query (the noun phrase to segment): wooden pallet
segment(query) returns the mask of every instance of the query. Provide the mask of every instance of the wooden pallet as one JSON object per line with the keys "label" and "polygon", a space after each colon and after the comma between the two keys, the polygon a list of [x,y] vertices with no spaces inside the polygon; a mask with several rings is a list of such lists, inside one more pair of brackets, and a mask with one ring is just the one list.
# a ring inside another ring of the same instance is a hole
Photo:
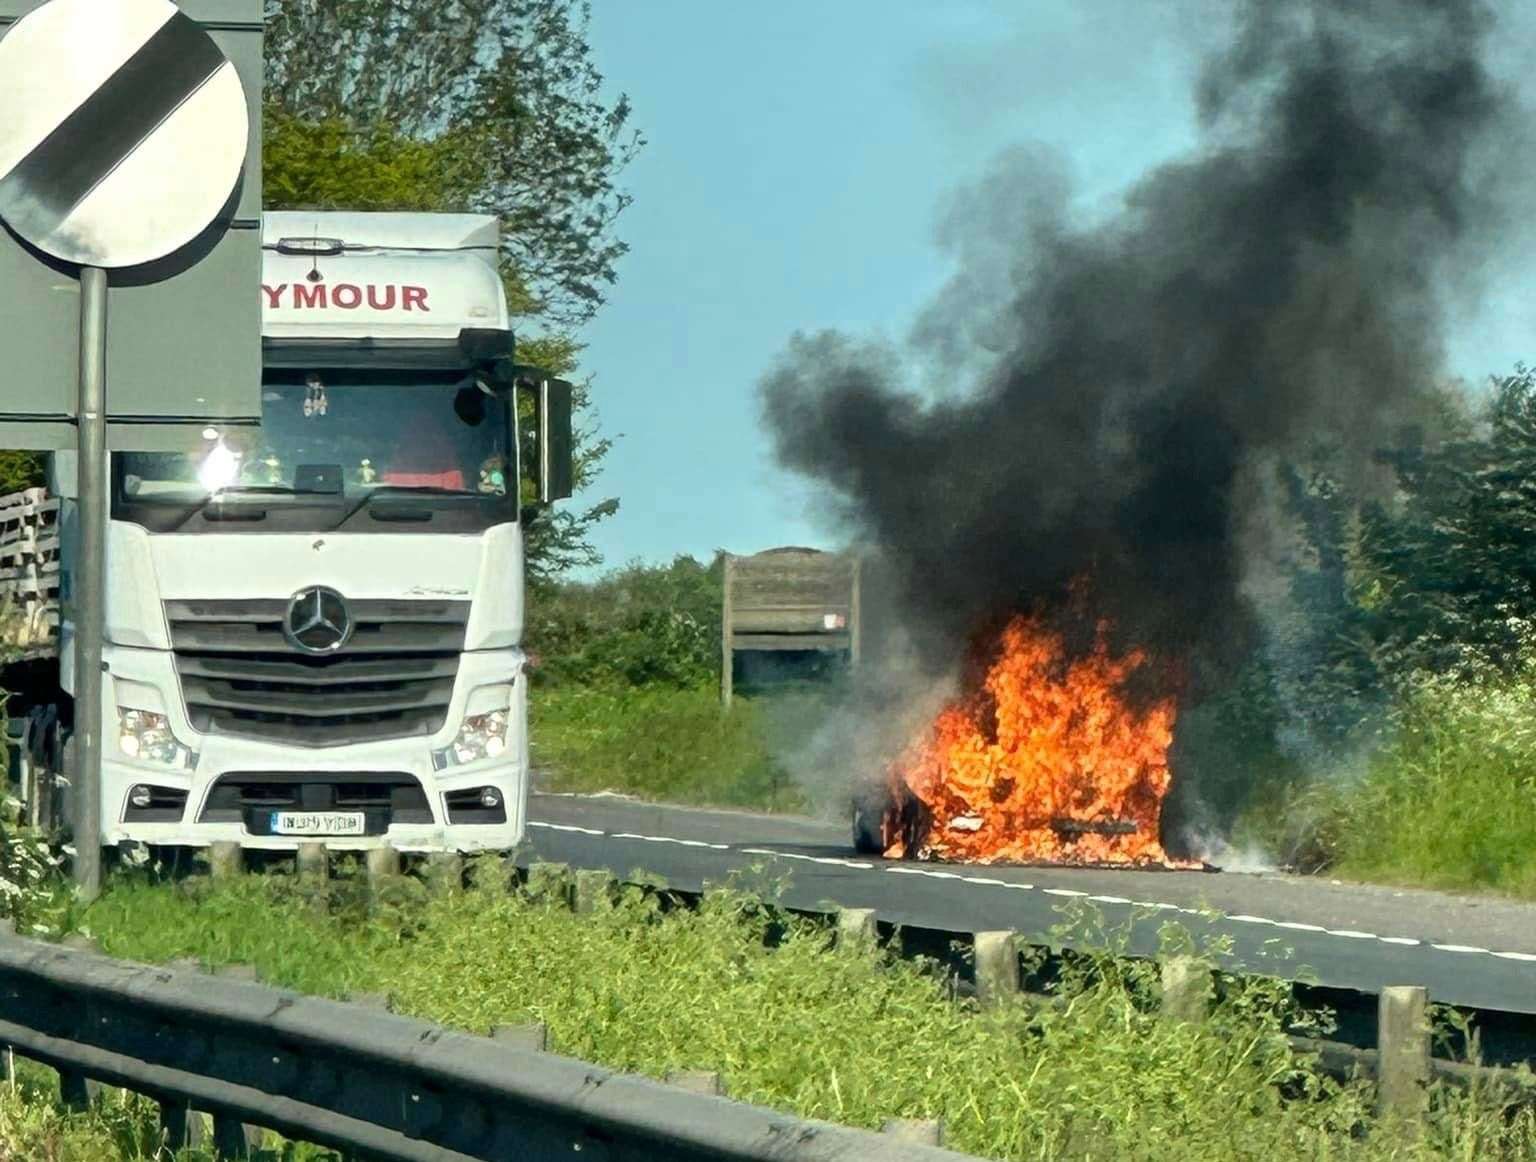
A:
{"label": "wooden pallet", "polygon": [[55,652],[58,646],[60,562],[59,557],[59,499],[49,497],[43,488],[34,488],[0,497],[0,654],[10,661],[22,657],[43,657]]}

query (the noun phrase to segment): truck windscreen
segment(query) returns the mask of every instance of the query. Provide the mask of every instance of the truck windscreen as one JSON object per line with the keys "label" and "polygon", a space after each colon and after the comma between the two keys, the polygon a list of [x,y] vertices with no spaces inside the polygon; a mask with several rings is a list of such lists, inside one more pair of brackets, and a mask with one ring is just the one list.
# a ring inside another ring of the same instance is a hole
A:
{"label": "truck windscreen", "polygon": [[466,531],[516,519],[518,501],[512,418],[507,400],[486,392],[466,373],[317,370],[269,370],[264,383],[261,427],[209,430],[205,447],[191,453],[118,453],[113,456],[114,516],[161,532],[316,531]]}

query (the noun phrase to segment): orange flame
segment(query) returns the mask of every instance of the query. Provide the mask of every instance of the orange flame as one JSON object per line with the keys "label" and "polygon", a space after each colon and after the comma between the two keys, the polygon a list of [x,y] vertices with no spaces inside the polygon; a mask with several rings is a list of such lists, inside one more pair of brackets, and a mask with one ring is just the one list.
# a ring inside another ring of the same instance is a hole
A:
{"label": "orange flame", "polygon": [[[887,821],[888,855],[982,862],[1049,862],[1095,864],[1172,864],[1158,841],[1162,802],[1171,782],[1168,758],[1175,718],[1175,700],[1170,696],[1138,708],[1124,696],[1126,679],[1149,663],[1144,650],[1112,658],[1106,641],[1107,625],[1098,623],[1092,647],[1082,657],[1068,658],[1064,640],[1037,617],[1017,616],[1006,625],[979,688],[950,703],[890,769],[897,806]],[[927,825],[900,834],[895,818],[903,803],[916,807]]]}

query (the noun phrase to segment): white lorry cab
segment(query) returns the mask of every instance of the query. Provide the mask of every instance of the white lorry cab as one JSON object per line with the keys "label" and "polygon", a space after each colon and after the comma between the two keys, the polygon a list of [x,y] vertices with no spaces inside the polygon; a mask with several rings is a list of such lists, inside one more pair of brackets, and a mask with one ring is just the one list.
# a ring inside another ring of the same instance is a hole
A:
{"label": "white lorry cab", "polygon": [[[570,385],[517,366],[498,263],[497,219],[473,214],[267,213],[263,226],[263,387],[260,425],[208,426],[195,451],[112,453],[103,687],[102,843],[199,846],[230,839],[248,848],[286,849],[315,839],[341,851],[385,845],[408,851],[506,849],[522,840],[528,784],[522,520],[570,490]],[[59,685],[73,690],[73,650],[65,579]],[[64,498],[64,571],[69,572],[71,468],[61,454],[55,487]],[[34,755],[61,754],[65,785],[91,773],[68,771],[68,746],[41,744]],[[535,404],[520,438],[517,399],[525,390]]]}

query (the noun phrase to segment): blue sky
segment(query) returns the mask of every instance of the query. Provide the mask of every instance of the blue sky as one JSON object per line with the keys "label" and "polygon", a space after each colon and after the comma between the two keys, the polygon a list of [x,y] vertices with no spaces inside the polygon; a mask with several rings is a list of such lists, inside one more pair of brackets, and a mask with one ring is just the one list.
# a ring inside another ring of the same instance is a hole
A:
{"label": "blue sky", "polygon": [[[1042,143],[1062,159],[1085,209],[1107,209],[1135,176],[1195,143],[1190,82],[1200,46],[1220,36],[1224,5],[1136,0],[780,0],[772,5],[685,0],[595,0],[591,33],[597,64],[613,86],[628,93],[649,143],[623,179],[636,201],[621,219],[620,234],[631,246],[607,305],[583,335],[601,425],[618,440],[592,496],[618,495],[622,509],[595,537],[607,565],[795,544],[832,545],[837,535],[819,522],[816,495],[774,467],[756,412],[756,381],[795,331],[835,328],[899,338],[951,271],[933,235],[947,195],[981,175],[1000,149]],[[1475,378],[1536,357],[1529,278],[1479,312],[1459,319],[1451,338],[1453,367]],[[1530,246],[1506,248],[1500,264],[1530,268]]]}

